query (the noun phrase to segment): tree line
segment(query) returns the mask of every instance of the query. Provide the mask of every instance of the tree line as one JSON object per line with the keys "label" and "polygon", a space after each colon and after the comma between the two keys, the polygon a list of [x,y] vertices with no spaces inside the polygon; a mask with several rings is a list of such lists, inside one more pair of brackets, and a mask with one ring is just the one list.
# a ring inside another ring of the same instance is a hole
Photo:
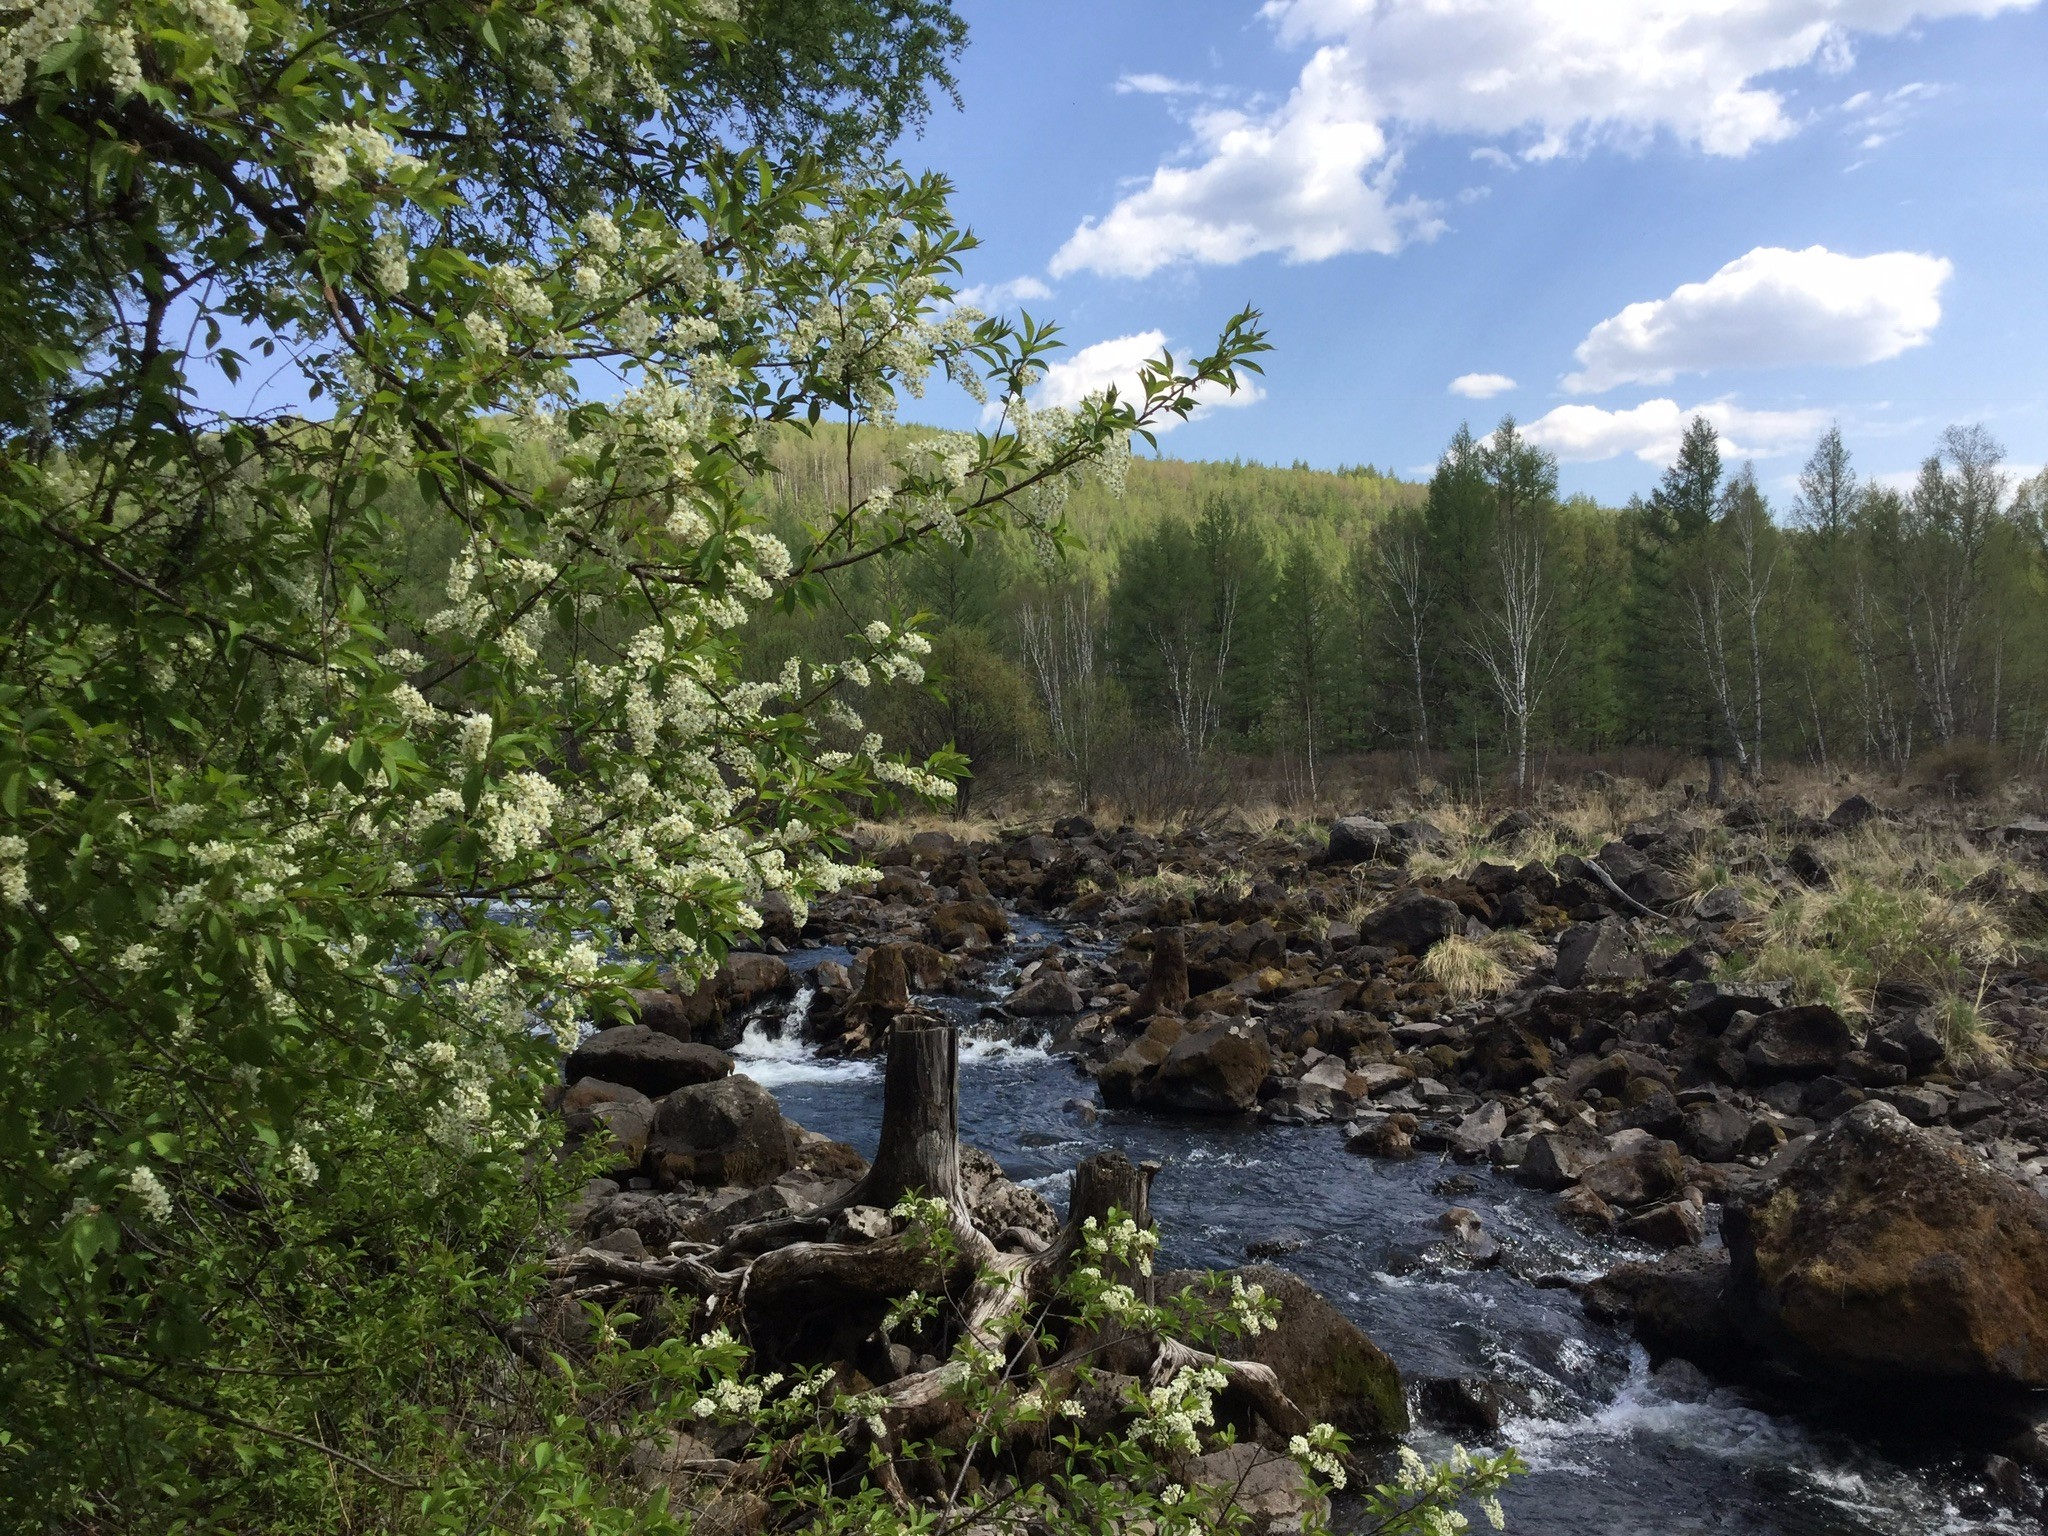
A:
{"label": "tree line", "polygon": [[[1527,791],[1553,758],[1648,748],[1669,760],[1700,759],[1713,786],[1789,767],[1979,778],[1996,765],[2037,772],[2048,759],[2048,475],[2022,480],[1983,427],[1949,427],[1909,485],[1863,475],[1839,427],[1830,427],[1777,495],[1697,417],[1656,485],[1618,509],[1560,493],[1556,460],[1507,419],[1483,437],[1461,426],[1424,486],[1370,469],[1335,472],[1142,460],[1132,464],[1121,504],[1099,490],[1072,510],[1078,546],[1056,565],[1014,537],[946,545],[836,592],[838,610],[811,623],[920,611],[933,615],[937,665],[926,688],[887,690],[871,701],[877,721],[920,751],[956,745],[986,782],[1058,776],[1086,799],[1170,806],[1233,793],[1232,768],[1255,768],[1290,800],[1322,800],[1334,764],[1368,753],[1395,754],[1407,775]],[[784,477],[785,513],[861,472],[867,455],[815,437],[785,443],[781,455],[816,461],[814,477]],[[776,620],[755,638],[765,663],[820,639]]]}

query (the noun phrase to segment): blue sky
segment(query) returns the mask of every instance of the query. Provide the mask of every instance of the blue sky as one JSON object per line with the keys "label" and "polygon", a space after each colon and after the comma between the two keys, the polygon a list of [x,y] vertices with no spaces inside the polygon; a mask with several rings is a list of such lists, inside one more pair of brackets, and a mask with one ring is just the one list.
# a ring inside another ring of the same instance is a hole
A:
{"label": "blue sky", "polygon": [[[1780,498],[1820,428],[1838,418],[1865,474],[1908,474],[1949,421],[1982,421],[2026,470],[2048,461],[2048,307],[2041,294],[2048,245],[2048,9],[2036,0],[1280,0],[965,0],[973,36],[960,73],[964,111],[943,110],[900,154],[955,178],[959,213],[985,241],[968,266],[984,308],[1023,308],[1061,321],[1075,361],[1046,385],[1053,397],[1112,379],[1157,334],[1183,352],[1245,302],[1265,311],[1276,347],[1256,401],[1207,413],[1164,441],[1167,454],[1425,469],[1462,419],[1483,431],[1508,410],[1561,457],[1564,486],[1615,501],[1652,484],[1686,416],[1704,406]],[[919,415],[967,424],[969,407],[935,399]]]}

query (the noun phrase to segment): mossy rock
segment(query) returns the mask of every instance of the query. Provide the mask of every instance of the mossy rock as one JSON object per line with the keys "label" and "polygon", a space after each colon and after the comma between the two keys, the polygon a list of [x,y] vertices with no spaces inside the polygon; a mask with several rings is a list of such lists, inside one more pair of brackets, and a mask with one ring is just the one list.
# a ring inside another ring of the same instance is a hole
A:
{"label": "mossy rock", "polygon": [[1273,1368],[1285,1393],[1313,1420],[1331,1423],[1360,1444],[1388,1442],[1406,1433],[1410,1424],[1406,1392],[1398,1367],[1369,1337],[1297,1275],[1271,1266],[1254,1265],[1212,1274],[1181,1272],[1159,1277],[1162,1298],[1189,1286],[1216,1297],[1219,1314],[1228,1315],[1232,1278],[1261,1287],[1280,1302],[1279,1328],[1253,1336],[1224,1334],[1206,1346],[1225,1357],[1259,1362]]}

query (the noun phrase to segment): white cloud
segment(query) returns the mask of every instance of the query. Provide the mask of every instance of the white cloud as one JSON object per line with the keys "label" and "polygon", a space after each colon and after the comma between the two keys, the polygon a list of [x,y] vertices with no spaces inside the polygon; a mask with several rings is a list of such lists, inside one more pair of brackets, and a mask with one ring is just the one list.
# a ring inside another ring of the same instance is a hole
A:
{"label": "white cloud", "polygon": [[1003,282],[974,285],[960,290],[955,297],[956,304],[984,310],[999,310],[1015,303],[1049,299],[1053,292],[1042,280],[1030,275],[1025,275]]}
{"label": "white cloud", "polygon": [[[1167,338],[1161,330],[1154,329],[1093,343],[1048,366],[1032,397],[1035,406],[1072,409],[1089,396],[1116,385],[1124,399],[1133,398],[1140,366],[1166,348]],[[1214,409],[1250,406],[1265,398],[1256,377],[1245,376],[1234,394],[1220,387],[1199,390],[1195,419]],[[1152,430],[1164,434],[1182,423],[1170,416]]]}
{"label": "white cloud", "polygon": [[1127,73],[1118,79],[1114,88],[1118,94],[1174,95],[1200,93],[1203,88],[1192,83],[1180,81],[1159,73]]}
{"label": "white cloud", "polygon": [[1450,393],[1474,400],[1486,400],[1517,387],[1515,379],[1499,373],[1468,373],[1453,380],[1449,386]]}
{"label": "white cloud", "polygon": [[1229,265],[1268,252],[1307,262],[1355,251],[1392,252],[1413,235],[1433,233],[1437,226],[1420,204],[1393,202],[1390,187],[1398,166],[1342,48],[1319,50],[1284,105],[1266,117],[1218,107],[1199,111],[1192,122],[1204,159],[1192,166],[1161,165],[1145,187],[1126,196],[1105,218],[1085,220],[1054,256],[1049,267],[1056,277],[1083,269],[1141,278],[1177,260]]}
{"label": "white cloud", "polygon": [[1941,316],[1940,292],[1954,269],[1947,259],[1905,251],[1855,258],[1816,245],[1800,251],[1762,246],[1723,266],[1706,281],[1681,285],[1668,298],[1634,303],[1594,327],[1574,352],[1582,370],[1565,377],[1564,387],[1574,393],[1596,393],[1624,383],[1666,383],[1678,375],[1724,368],[1810,365],[1849,366],[1882,361],[1928,341]]}
{"label": "white cloud", "polygon": [[1666,465],[1676,457],[1685,428],[1696,414],[1705,416],[1721,435],[1724,457],[1767,459],[1808,449],[1830,423],[1830,413],[1820,410],[1753,410],[1722,400],[1682,409],[1673,400],[1661,397],[1621,411],[1583,404],[1562,405],[1523,427],[1526,437],[1567,461],[1603,460],[1630,453],[1650,464]]}
{"label": "white cloud", "polygon": [[[1800,126],[1778,91],[1757,82],[1781,71],[1805,68],[1832,75],[1850,67],[1853,35],[1893,35],[1918,22],[2032,8],[2039,0],[1640,0],[1268,0],[1262,9],[1285,45],[1315,45],[1287,101],[1270,110],[1205,109],[1193,117],[1194,141],[1106,214],[1083,222],[1053,259],[1055,275],[1082,269],[1139,278],[1177,261],[1230,264],[1268,253],[1306,262],[1359,251],[1389,252],[1441,229],[1426,203],[1398,196],[1396,132],[1453,133],[1507,141],[1522,159],[1541,160],[1611,142],[1632,149],[1663,135],[1710,154],[1737,156],[1795,133]],[[1131,75],[1120,88],[1161,92],[1180,84],[1164,77]]]}

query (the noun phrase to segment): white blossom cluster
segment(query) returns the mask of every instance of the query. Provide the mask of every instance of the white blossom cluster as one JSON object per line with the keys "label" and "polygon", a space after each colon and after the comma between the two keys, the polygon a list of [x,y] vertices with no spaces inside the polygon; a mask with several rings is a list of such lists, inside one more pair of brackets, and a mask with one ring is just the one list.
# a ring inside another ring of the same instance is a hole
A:
{"label": "white blossom cluster", "polygon": [[1192,1455],[1200,1453],[1199,1430],[1214,1427],[1214,1395],[1228,1385],[1227,1377],[1219,1368],[1182,1366],[1168,1382],[1145,1391],[1143,1410],[1131,1429],[1132,1438],[1165,1452]]}

